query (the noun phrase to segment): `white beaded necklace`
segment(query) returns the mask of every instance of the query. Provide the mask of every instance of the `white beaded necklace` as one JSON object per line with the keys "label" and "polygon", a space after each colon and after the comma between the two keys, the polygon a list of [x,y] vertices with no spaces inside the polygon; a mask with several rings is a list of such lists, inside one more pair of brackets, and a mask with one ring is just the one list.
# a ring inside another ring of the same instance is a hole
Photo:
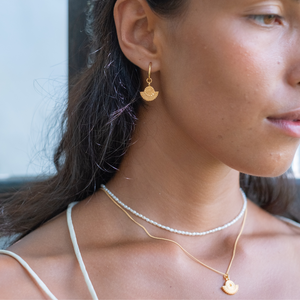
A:
{"label": "white beaded necklace", "polygon": [[165,226],[154,221],[142,215],[126,205],[117,198],[111,191],[107,189],[105,185],[101,185],[102,188],[119,204],[125,209],[130,212],[136,216],[153,225],[170,232],[182,235],[193,236],[201,236],[220,231],[229,227],[237,222],[244,214],[247,207],[247,199],[242,189],[241,190],[244,202],[243,207],[241,211],[237,217],[230,222],[224,225],[207,231],[201,232],[192,232],[182,231]]}

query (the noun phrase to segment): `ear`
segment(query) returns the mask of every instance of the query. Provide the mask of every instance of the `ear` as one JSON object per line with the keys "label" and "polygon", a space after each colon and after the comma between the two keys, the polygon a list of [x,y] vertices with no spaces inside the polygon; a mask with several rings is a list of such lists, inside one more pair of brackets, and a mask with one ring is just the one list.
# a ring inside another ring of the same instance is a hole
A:
{"label": "ear", "polygon": [[118,38],[121,49],[125,56],[133,63],[142,69],[148,72],[149,63],[152,62],[152,71],[155,72],[160,69],[160,62],[159,58],[157,40],[155,39],[158,28],[157,26],[158,18],[153,12],[146,1],[147,0],[117,0],[114,9],[114,16]]}

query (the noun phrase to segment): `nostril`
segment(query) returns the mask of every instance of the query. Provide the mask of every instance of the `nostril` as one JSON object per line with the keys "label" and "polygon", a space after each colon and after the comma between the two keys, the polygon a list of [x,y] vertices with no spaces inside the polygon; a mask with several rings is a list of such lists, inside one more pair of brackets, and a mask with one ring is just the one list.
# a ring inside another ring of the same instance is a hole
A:
{"label": "nostril", "polygon": [[291,86],[299,88],[300,84],[300,60],[298,63],[293,65],[288,75],[288,81]]}

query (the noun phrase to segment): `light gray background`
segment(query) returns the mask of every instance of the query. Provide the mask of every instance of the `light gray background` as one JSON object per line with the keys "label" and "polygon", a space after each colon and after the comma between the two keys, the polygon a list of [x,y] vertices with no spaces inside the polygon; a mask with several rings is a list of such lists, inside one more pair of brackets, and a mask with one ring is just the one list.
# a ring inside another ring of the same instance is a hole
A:
{"label": "light gray background", "polygon": [[[1,43],[0,52],[0,180],[10,176],[23,176],[34,175],[49,171],[49,164],[45,158],[51,151],[53,144],[50,138],[50,144],[45,149],[46,136],[53,117],[53,108],[64,100],[67,90],[67,50],[68,38],[67,34],[68,24],[68,9],[67,0],[0,0],[1,7],[0,14],[0,39]],[[44,149],[48,150],[46,155]]]}

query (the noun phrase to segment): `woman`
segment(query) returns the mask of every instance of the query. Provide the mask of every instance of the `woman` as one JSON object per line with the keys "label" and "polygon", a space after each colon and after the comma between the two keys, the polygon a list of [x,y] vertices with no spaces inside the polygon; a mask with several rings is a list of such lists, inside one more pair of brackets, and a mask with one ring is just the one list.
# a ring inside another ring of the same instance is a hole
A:
{"label": "woman", "polygon": [[[92,16],[90,20],[92,39],[91,65],[84,73],[73,88],[63,124],[64,134],[55,156],[57,171],[55,176],[1,202],[3,234],[21,233],[20,240],[0,256],[0,282],[1,298],[10,299],[86,299],[90,298],[217,299],[236,297],[240,299],[299,299],[300,228],[271,214],[284,211],[289,195],[278,184],[284,178],[271,179],[285,173],[290,166],[299,143],[300,131],[300,2],[293,0],[272,1],[248,0],[163,0],[92,1]],[[248,196],[259,205],[244,199],[240,187],[241,172],[241,184]],[[81,201],[68,209],[68,218],[65,210],[72,201]],[[43,283],[29,274],[32,269]],[[20,265],[26,261],[31,268]]]}

